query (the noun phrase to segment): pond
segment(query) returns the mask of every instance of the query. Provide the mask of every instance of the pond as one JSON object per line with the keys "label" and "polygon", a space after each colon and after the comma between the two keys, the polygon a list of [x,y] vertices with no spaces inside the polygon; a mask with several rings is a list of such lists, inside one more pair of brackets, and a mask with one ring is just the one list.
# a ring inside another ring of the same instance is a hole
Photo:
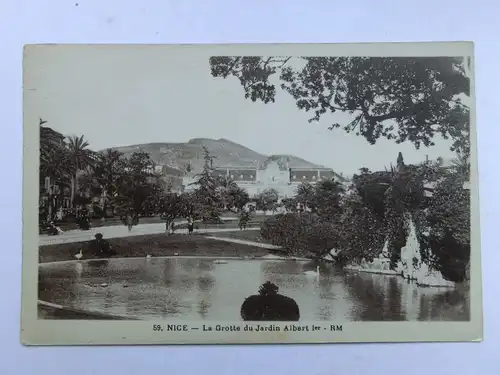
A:
{"label": "pond", "polygon": [[378,321],[404,321],[469,320],[469,306],[466,292],[453,289],[421,288],[396,276],[347,272],[322,264],[319,278],[306,275],[305,271],[316,269],[316,264],[311,262],[273,259],[233,260],[228,259],[226,264],[217,264],[212,258],[175,257],[171,258],[129,258],[81,262],[65,262],[40,265],[39,278],[39,299],[76,309],[117,316],[150,320],[165,319],[228,321],[240,320],[240,307],[245,298],[257,292],[260,285],[269,280],[279,286],[279,293],[295,299],[300,308],[301,320]]}

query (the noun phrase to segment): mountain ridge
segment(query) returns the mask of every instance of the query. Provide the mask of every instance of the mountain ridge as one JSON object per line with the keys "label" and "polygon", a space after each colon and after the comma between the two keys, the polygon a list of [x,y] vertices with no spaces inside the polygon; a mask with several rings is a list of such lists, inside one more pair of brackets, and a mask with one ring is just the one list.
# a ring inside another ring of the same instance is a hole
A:
{"label": "mountain ridge", "polygon": [[126,158],[135,152],[147,152],[155,163],[169,166],[186,172],[189,164],[192,173],[197,173],[202,170],[204,163],[204,147],[206,147],[213,158],[215,167],[259,167],[265,163],[268,159],[285,162],[292,168],[323,168],[324,166],[310,162],[294,155],[281,154],[275,155],[264,155],[238,143],[224,138],[215,139],[205,138],[194,138],[184,142],[155,142],[139,144],[134,144],[126,146],[111,147],[111,149],[121,152]]}

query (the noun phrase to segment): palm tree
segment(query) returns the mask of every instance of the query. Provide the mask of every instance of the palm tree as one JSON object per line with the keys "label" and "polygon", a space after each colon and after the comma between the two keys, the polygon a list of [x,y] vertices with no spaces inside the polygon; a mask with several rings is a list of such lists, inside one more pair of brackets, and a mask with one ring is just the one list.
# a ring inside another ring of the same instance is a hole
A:
{"label": "palm tree", "polygon": [[470,163],[469,156],[463,153],[457,153],[457,156],[451,160],[449,171],[450,172],[463,182],[468,182],[470,179]]}
{"label": "palm tree", "polygon": [[227,210],[231,209],[235,206],[236,202],[235,198],[241,193],[241,189],[238,187],[237,183],[227,176],[218,176],[216,184],[217,184],[217,191],[223,203],[225,209]]}
{"label": "palm tree", "polygon": [[88,149],[89,143],[85,140],[83,135],[79,137],[75,136],[69,137],[67,145],[68,153],[68,157],[69,165],[71,169],[71,206],[75,208],[74,202],[77,188],[77,177],[79,172],[86,169],[88,167],[94,165],[95,161],[95,157],[92,152]]}
{"label": "palm tree", "polygon": [[314,192],[314,188],[311,184],[307,182],[303,182],[298,186],[296,190],[296,194],[295,198],[300,207],[299,212],[306,210],[308,208],[314,210],[313,204]]}

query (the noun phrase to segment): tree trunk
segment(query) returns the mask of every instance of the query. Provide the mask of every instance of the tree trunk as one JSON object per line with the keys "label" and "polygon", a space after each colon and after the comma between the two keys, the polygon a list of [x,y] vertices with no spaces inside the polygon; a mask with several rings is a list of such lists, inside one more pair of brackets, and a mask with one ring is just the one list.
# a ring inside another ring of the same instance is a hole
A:
{"label": "tree trunk", "polygon": [[73,209],[76,209],[75,204],[76,186],[76,172],[71,178],[71,191],[70,204]]}
{"label": "tree trunk", "polygon": [[53,199],[51,194],[49,193],[47,202],[48,204],[48,220],[46,221],[51,221],[53,216]]}
{"label": "tree trunk", "polygon": [[53,206],[52,195],[52,190],[51,181],[49,177],[49,181],[47,185],[47,193],[48,191],[47,198],[48,219],[47,221],[53,220],[52,219],[52,211]]}

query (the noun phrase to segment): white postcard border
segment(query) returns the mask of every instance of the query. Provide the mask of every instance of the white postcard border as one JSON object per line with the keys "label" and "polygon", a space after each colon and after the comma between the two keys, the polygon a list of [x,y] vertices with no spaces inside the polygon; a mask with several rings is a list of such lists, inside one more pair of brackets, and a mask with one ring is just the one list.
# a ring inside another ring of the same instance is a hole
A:
{"label": "white postcard border", "polygon": [[[482,298],[482,283],[480,241],[478,174],[473,42],[423,42],[419,43],[316,44],[158,45],[25,45],[23,64],[23,127],[24,133],[23,162],[23,240],[21,342],[27,345],[80,345],[149,344],[219,344],[357,342],[471,341],[481,341],[483,333]],[[47,48],[88,49],[88,53],[98,49],[134,50],[134,53],[141,53],[141,49],[160,48],[173,55],[180,53],[199,57],[203,54],[207,58],[218,55],[295,56],[470,56],[472,61],[471,94],[471,241],[470,322],[322,322],[260,323],[261,326],[280,326],[281,331],[246,332],[243,327],[258,325],[244,322],[180,322],[189,326],[189,331],[166,331],[164,327],[167,323],[180,324],[176,322],[154,321],[96,321],[74,320],[40,320],[37,313],[38,277],[38,193],[39,146],[38,115],[35,110],[36,100],[33,94],[37,87],[30,87],[30,73],[32,65],[43,63],[37,60],[37,52]],[[204,325],[214,327],[218,325],[239,325],[241,332],[204,331],[200,328]],[[307,326],[318,326],[322,328],[314,332],[283,331],[284,325]],[[162,325],[164,331],[153,331],[153,325]],[[342,326],[342,330],[329,330],[330,325]],[[190,330],[196,326],[199,330]]]}

